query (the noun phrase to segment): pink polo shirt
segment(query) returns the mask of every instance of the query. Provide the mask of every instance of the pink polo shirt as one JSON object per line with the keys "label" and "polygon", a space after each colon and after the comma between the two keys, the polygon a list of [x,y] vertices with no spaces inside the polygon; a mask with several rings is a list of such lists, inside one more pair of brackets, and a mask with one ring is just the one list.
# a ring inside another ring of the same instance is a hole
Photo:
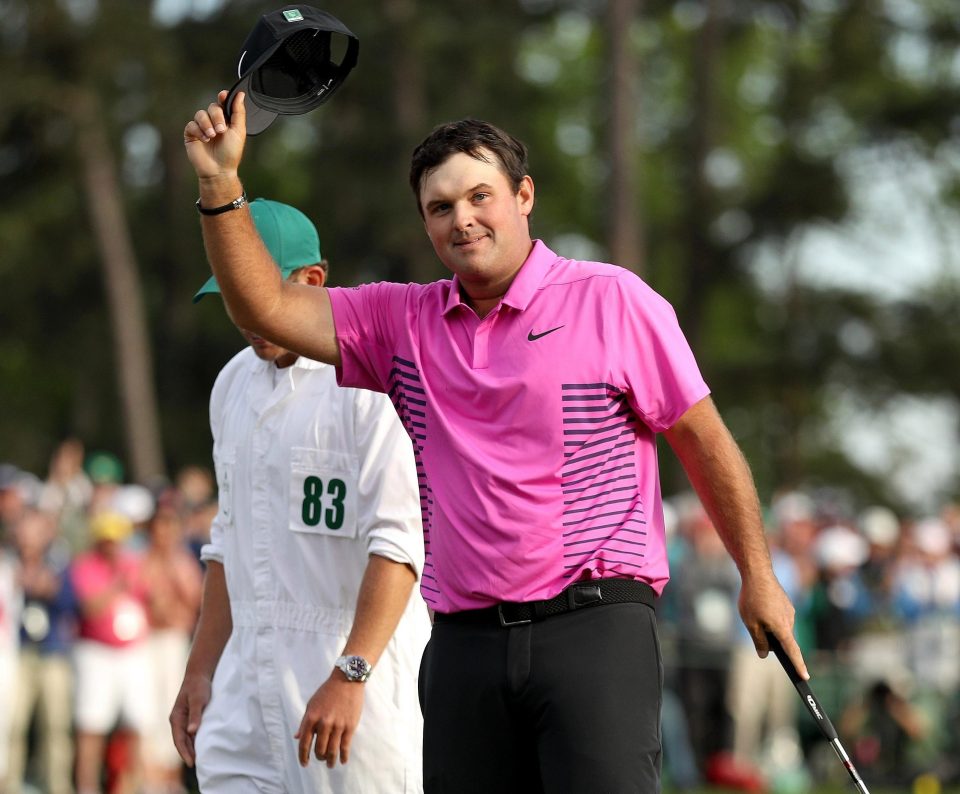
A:
{"label": "pink polo shirt", "polygon": [[[88,551],[78,556],[73,562],[71,568],[72,583],[77,596],[81,602],[96,598],[110,589],[116,588],[115,595],[98,614],[81,614],[78,633],[81,639],[88,639],[113,647],[124,647],[143,641],[149,632],[146,606],[147,596],[142,579],[142,558],[136,554],[124,551],[116,562],[110,562],[95,551]],[[117,582],[123,582],[123,588],[117,588]]]}
{"label": "pink polo shirt", "polygon": [[647,582],[659,593],[668,579],[655,434],[672,426],[685,411],[709,393],[670,305],[630,271],[612,265],[563,259],[538,240],[501,303],[482,320],[461,300],[457,277],[425,285],[385,283],[329,290],[343,362],[338,374],[341,385],[387,392],[413,441],[419,480],[426,550],[421,590],[426,601],[440,613],[480,608],[502,601],[549,599],[575,580],[628,576]]}

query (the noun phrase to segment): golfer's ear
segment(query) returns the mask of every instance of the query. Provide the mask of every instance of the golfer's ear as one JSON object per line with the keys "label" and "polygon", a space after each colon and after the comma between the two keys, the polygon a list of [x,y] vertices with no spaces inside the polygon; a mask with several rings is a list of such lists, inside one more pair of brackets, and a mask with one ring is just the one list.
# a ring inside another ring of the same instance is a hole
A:
{"label": "golfer's ear", "polygon": [[533,180],[529,175],[525,175],[522,179],[517,194],[517,198],[520,211],[522,215],[528,216],[533,212],[535,191]]}

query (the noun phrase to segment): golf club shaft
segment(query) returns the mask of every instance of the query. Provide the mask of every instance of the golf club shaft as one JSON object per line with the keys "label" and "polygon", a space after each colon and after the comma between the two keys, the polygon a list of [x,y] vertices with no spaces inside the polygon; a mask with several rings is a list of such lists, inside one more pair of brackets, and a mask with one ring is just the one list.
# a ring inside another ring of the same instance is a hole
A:
{"label": "golf club shaft", "polygon": [[829,742],[843,764],[856,786],[857,790],[865,794],[869,794],[867,787],[850,759],[847,755],[839,739],[834,739]]}
{"label": "golf club shaft", "polygon": [[859,791],[863,794],[870,794],[865,784],[842,746],[835,728],[808,684],[801,676],[778,639],[772,633],[767,632],[767,638],[770,649],[774,652],[800,696],[805,706],[843,764]]}

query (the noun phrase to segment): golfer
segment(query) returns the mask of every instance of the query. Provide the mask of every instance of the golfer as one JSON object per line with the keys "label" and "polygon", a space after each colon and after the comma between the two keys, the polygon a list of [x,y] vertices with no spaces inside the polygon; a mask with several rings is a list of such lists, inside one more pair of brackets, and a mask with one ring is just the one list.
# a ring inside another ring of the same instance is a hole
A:
{"label": "golfer", "polygon": [[491,124],[470,120],[437,126],[413,153],[410,179],[425,232],[453,278],[425,285],[380,283],[352,289],[309,289],[282,281],[249,220],[238,172],[246,137],[242,95],[237,96],[229,124],[223,116],[225,92],[184,127],[186,151],[199,179],[202,222],[208,257],[235,322],[304,355],[336,365],[339,383],[388,393],[415,445],[427,553],[420,590],[437,615],[420,671],[424,717],[424,786],[426,792],[654,792],[659,790],[661,665],[652,603],[668,579],[655,440],[662,432],[676,452],[743,576],[740,611],[761,656],[768,652],[765,629],[779,637],[805,676],[802,659],[792,636],[793,608],[773,573],[752,478],[744,458],[718,414],[670,306],[631,272],[611,265],[565,259],[529,235],[535,194],[523,144]]}

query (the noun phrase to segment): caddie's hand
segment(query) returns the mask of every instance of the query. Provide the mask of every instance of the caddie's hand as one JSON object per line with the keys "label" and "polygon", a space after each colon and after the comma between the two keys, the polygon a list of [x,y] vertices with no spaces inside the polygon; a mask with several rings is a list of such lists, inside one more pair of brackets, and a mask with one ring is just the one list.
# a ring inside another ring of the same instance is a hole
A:
{"label": "caddie's hand", "polygon": [[188,158],[200,179],[235,176],[241,160],[246,139],[244,92],[238,93],[234,99],[230,121],[227,122],[224,107],[228,94],[225,89],[218,93],[218,99],[205,109],[198,110],[192,120],[187,123],[184,129],[184,143]]}
{"label": "caddie's hand", "polygon": [[169,717],[174,744],[180,756],[188,767],[193,767],[196,759],[194,741],[201,722],[202,714],[210,700],[212,688],[210,678],[206,676],[186,674]]}
{"label": "caddie's hand", "polygon": [[351,741],[360,719],[363,705],[365,683],[349,681],[336,669],[324,684],[316,691],[307,704],[300,726],[294,737],[299,743],[298,755],[301,766],[306,767],[309,761],[311,746],[315,743],[314,753],[317,759],[326,762],[327,768],[333,768],[338,758],[343,765],[348,761]]}
{"label": "caddie's hand", "polygon": [[810,678],[801,653],[793,635],[795,609],[782,587],[772,572],[765,576],[744,578],[739,600],[739,611],[746,627],[751,635],[759,656],[764,659],[771,651],[765,632],[770,631],[778,639],[804,681]]}

